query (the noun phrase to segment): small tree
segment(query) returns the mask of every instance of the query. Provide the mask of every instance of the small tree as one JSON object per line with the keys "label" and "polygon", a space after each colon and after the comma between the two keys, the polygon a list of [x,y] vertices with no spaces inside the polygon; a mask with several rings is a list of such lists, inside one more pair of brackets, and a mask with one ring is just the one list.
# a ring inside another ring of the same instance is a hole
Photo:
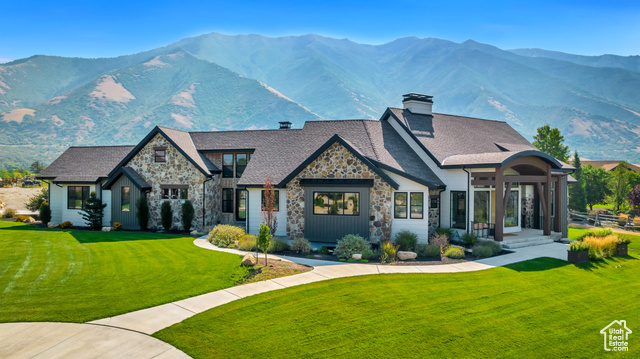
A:
{"label": "small tree", "polygon": [[269,178],[265,179],[263,201],[262,206],[261,215],[263,222],[267,224],[270,229],[270,234],[275,234],[277,227],[277,218],[276,201],[275,194],[274,185],[273,181]]}
{"label": "small tree", "polygon": [[136,200],[136,215],[140,228],[140,229],[144,231],[148,229],[149,213],[149,209],[146,194],[143,194],[140,199]]}
{"label": "small tree", "polygon": [[258,246],[263,252],[265,256],[265,265],[268,265],[267,252],[271,242],[272,236],[270,229],[268,225],[263,223],[264,224],[260,224],[259,234],[258,239]]}
{"label": "small tree", "polygon": [[610,179],[609,186],[611,192],[610,201],[614,208],[616,212],[620,211],[621,206],[623,206],[628,200],[628,196],[631,189],[628,178],[629,169],[625,162],[621,162],[615,169],[612,174]]}
{"label": "small tree", "polygon": [[537,133],[534,137],[533,145],[541,151],[546,153],[561,161],[566,162],[569,160],[570,152],[568,146],[564,145],[564,138],[557,127],[552,129],[548,124],[537,129]]}
{"label": "small tree", "polygon": [[182,219],[181,217],[182,225],[183,227],[186,232],[190,232],[191,226],[192,228],[192,223],[195,216],[195,212],[192,203],[188,200],[186,200],[182,205]]}
{"label": "small tree", "polygon": [[102,225],[102,221],[104,214],[104,208],[108,205],[103,203],[101,199],[97,197],[95,191],[91,191],[90,196],[86,201],[85,208],[81,210],[81,215],[84,220],[86,224],[94,230],[100,229]]}
{"label": "small tree", "polygon": [[51,220],[51,210],[49,204],[45,200],[41,205],[39,209],[39,216],[42,223],[46,226]]}
{"label": "small tree", "polygon": [[603,203],[608,193],[607,183],[608,183],[609,174],[603,167],[595,167],[589,164],[582,167],[582,174],[585,184],[586,202],[590,210],[593,210],[593,205],[600,203]]}
{"label": "small tree", "polygon": [[161,206],[161,222],[164,229],[167,232],[171,230],[171,228],[173,220],[173,211],[171,207],[171,203],[168,201],[164,201]]}
{"label": "small tree", "polygon": [[[574,156],[573,165],[576,169],[573,175],[577,182],[570,186],[569,191],[569,207],[576,211],[582,212],[586,212],[585,180],[582,174],[582,168],[580,159],[576,150]],[[558,188],[555,190],[559,190]]]}
{"label": "small tree", "polygon": [[48,197],[48,189],[44,186],[41,191],[37,194],[29,198],[29,200],[26,204],[26,207],[31,211],[38,211],[41,206],[43,202],[47,201]]}
{"label": "small tree", "polygon": [[640,184],[636,184],[633,189],[629,194],[628,200],[633,209],[636,214],[640,213]]}
{"label": "small tree", "polygon": [[39,161],[35,161],[30,165],[30,169],[32,173],[39,174],[44,168],[44,167]]}

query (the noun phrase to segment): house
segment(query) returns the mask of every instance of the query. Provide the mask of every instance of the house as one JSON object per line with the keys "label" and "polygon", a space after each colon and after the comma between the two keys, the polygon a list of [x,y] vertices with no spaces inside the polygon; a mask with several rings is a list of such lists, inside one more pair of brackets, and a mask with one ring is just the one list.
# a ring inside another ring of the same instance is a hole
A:
{"label": "house", "polygon": [[593,160],[581,159],[582,166],[591,165],[595,167],[600,167],[604,168],[608,172],[614,171],[621,163],[625,163],[629,169],[637,173],[640,173],[640,166],[638,165],[629,163],[625,161],[619,160]]}
{"label": "house", "polygon": [[303,237],[316,242],[334,242],[345,234],[361,234],[375,243],[385,236],[385,228],[391,227],[391,236],[405,229],[414,232],[425,242],[437,227],[451,228],[460,233],[472,231],[499,241],[531,228],[548,237],[553,231],[567,238],[567,176],[573,168],[538,150],[505,122],[433,113],[431,96],[412,93],[403,96],[403,108],[388,108],[378,120],[309,121],[301,128],[291,128],[291,122],[283,121],[277,130],[187,132],[157,126],[135,146],[70,147],[38,177],[49,182],[53,222],[82,223],[78,214],[91,190],[95,192],[108,204],[103,224],[122,223],[125,229],[138,229],[135,204],[142,195],[147,197],[151,211],[150,227],[160,228],[160,204],[168,200],[174,209],[174,226],[179,229],[181,203],[189,198],[195,209],[194,229],[208,229],[219,223],[241,225],[250,233],[258,233],[264,184],[268,177],[275,184],[278,215],[276,236],[292,239]]}

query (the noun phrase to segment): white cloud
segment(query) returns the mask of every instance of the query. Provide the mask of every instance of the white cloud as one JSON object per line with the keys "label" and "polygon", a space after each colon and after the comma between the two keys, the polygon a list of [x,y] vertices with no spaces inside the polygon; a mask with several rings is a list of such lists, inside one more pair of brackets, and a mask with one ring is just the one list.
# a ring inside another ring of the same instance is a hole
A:
{"label": "white cloud", "polygon": [[1,56],[0,57],[0,63],[4,63],[9,62],[14,60],[12,59],[7,57]]}

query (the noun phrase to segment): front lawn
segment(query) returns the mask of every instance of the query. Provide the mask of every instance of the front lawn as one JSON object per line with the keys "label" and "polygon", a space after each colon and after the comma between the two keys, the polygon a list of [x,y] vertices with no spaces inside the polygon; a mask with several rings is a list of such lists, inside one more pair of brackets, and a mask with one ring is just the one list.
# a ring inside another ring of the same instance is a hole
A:
{"label": "front lawn", "polygon": [[39,229],[19,223],[0,221],[0,322],[39,321],[83,322],[125,313],[233,286],[245,279],[248,270],[240,266],[241,256],[202,249],[193,244],[193,238],[151,233],[131,232],[98,232],[71,230],[53,230]]}
{"label": "front lawn", "polygon": [[[443,274],[400,274],[353,277],[321,282],[270,292],[236,301],[213,309],[158,332],[154,336],[175,346],[195,358],[273,358],[294,357],[317,358],[352,357],[434,358],[451,357],[504,358],[559,358],[638,357],[640,353],[640,309],[638,305],[640,283],[637,279],[640,272],[638,240],[631,244],[629,257],[604,260],[576,266],[557,259],[543,258],[478,272]],[[626,320],[631,331],[628,353],[604,352],[601,330],[614,320]]]}

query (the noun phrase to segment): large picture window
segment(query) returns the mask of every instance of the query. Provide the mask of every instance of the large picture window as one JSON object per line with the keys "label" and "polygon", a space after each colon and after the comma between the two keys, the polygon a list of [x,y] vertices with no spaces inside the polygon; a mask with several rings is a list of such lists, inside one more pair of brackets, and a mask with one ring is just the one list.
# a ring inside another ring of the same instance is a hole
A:
{"label": "large picture window", "polygon": [[131,203],[130,197],[131,193],[130,192],[130,187],[126,186],[122,186],[124,187],[121,187],[121,211],[124,212],[129,212],[130,210],[130,201]]}
{"label": "large picture window", "polygon": [[90,186],[68,186],[68,209],[85,209],[86,201],[89,197],[90,193]]}
{"label": "large picture window", "polygon": [[421,192],[410,192],[410,219],[423,219],[423,206],[424,208],[423,193]]}
{"label": "large picture window", "polygon": [[246,153],[238,153],[234,156],[236,156],[236,178],[240,178],[242,175],[247,165],[247,157],[248,157]]}
{"label": "large picture window", "polygon": [[314,192],[314,208],[313,213],[316,215],[342,215],[355,216],[359,215],[359,193],[355,192]]}
{"label": "large picture window", "polygon": [[450,227],[457,229],[466,229],[466,192],[458,191],[451,191],[451,219],[450,217],[451,222]]}
{"label": "large picture window", "polygon": [[222,212],[227,213],[233,213],[233,206],[234,192],[233,188],[223,188],[222,191]]}
{"label": "large picture window", "polygon": [[[279,211],[279,190],[274,190],[274,207],[275,211]],[[264,211],[265,201],[265,192],[266,191],[262,190],[261,198],[262,208]]]}
{"label": "large picture window", "polygon": [[231,153],[226,153],[222,155],[223,163],[223,178],[232,178],[233,176],[234,155]]}

